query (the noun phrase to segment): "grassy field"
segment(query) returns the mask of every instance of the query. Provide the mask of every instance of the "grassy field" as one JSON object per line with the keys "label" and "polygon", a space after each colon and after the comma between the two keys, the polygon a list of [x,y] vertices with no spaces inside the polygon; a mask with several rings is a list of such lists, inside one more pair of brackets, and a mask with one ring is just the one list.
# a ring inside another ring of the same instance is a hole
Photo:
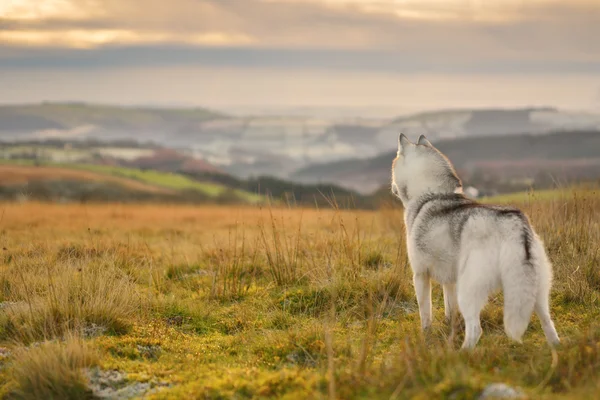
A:
{"label": "grassy field", "polygon": [[482,199],[482,202],[487,203],[494,203],[507,204],[514,203],[525,204],[525,205],[542,201],[566,202],[575,199],[579,196],[588,197],[600,196],[600,189],[595,185],[581,185],[576,187],[566,187],[558,189],[552,189],[523,192],[519,192],[504,194]]}
{"label": "grassy field", "polygon": [[474,399],[491,383],[507,383],[534,399],[568,399],[595,398],[600,388],[600,197],[587,190],[562,196],[520,202],[544,240],[554,265],[555,282],[550,306],[562,342],[555,364],[535,316],[522,344],[511,343],[502,331],[502,295],[493,297],[483,313],[483,337],[474,352],[458,352],[461,336],[452,344],[447,343],[449,328],[443,320],[443,301],[440,287],[434,286],[434,327],[428,335],[422,336],[405,248],[401,210],[358,211],[140,205],[110,205],[2,204],[0,214],[0,395],[9,398],[92,398],[101,396],[210,399],[249,398]]}

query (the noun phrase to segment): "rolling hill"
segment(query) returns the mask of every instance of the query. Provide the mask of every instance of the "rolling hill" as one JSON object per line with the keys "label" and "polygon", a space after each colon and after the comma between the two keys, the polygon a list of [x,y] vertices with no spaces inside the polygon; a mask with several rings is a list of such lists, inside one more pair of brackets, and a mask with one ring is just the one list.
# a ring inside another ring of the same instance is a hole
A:
{"label": "rolling hill", "polygon": [[[590,179],[600,178],[600,131],[570,131],[541,135],[532,135],[486,136],[433,142],[455,165],[463,177],[470,177],[476,173],[492,172],[507,172],[510,166],[515,166],[513,173],[520,173],[519,178],[535,177],[536,173],[552,173],[558,175],[574,170]],[[333,183],[365,193],[372,192],[389,181],[391,163],[395,156],[395,141],[390,151],[373,158],[347,160],[339,162],[314,165],[299,170],[292,174],[292,179],[309,183],[324,182]]]}
{"label": "rolling hill", "polygon": [[378,198],[360,195],[356,192],[333,185],[304,185],[269,177],[261,177],[243,180],[219,172],[191,171],[164,172],[155,170],[130,168],[110,165],[63,163],[45,163],[33,160],[4,160],[0,165],[0,200],[37,200],[55,202],[74,202],[84,201],[193,203],[282,204],[313,207],[331,207],[334,203],[341,208],[376,208],[380,202]]}
{"label": "rolling hill", "polygon": [[107,200],[123,202],[144,200],[149,201],[184,202],[221,202],[256,203],[264,200],[263,196],[246,191],[211,182],[200,182],[180,174],[111,166],[86,164],[41,164],[26,160],[17,160],[0,164],[0,198],[7,200],[30,198],[38,200],[59,201]]}
{"label": "rolling hill", "polygon": [[108,175],[85,170],[65,167],[41,166],[36,166],[12,164],[0,165],[0,181],[3,186],[26,184],[31,182],[48,181],[71,181],[111,183],[116,184],[128,189],[150,193],[173,194],[173,190],[143,182],[138,180],[116,176]]}

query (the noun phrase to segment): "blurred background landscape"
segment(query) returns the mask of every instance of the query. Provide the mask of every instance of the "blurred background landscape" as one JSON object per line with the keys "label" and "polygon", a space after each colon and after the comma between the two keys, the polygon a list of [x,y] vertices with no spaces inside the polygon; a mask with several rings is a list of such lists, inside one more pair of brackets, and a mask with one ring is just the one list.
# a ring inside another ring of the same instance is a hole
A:
{"label": "blurred background landscape", "polygon": [[153,0],[141,11],[136,1],[10,0],[0,3],[0,178],[0,198],[5,200],[94,201],[145,201],[235,203],[262,202],[267,195],[290,204],[327,205],[331,195],[343,203],[372,208],[389,200],[389,169],[400,131],[415,139],[423,133],[451,158],[473,197],[599,181],[600,177],[600,33],[600,5],[591,1],[421,1],[297,0],[202,1],[178,0],[169,5]]}

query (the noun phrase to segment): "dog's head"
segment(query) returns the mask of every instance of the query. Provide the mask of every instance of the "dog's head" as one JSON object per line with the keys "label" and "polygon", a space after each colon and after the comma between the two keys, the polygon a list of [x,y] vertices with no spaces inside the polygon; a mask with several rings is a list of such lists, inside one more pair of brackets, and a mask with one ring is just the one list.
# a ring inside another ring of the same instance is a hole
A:
{"label": "dog's head", "polygon": [[401,134],[399,138],[397,155],[392,164],[392,192],[405,204],[412,199],[427,193],[453,193],[462,192],[462,184],[449,160],[422,135],[416,143],[411,143],[405,135]]}

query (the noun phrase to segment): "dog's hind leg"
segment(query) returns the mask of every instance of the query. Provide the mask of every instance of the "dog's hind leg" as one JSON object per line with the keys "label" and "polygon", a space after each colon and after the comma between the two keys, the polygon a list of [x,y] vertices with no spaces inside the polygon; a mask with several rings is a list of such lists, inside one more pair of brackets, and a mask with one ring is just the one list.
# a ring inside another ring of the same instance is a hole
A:
{"label": "dog's hind leg", "polygon": [[443,284],[443,292],[445,311],[445,317],[448,322],[450,322],[455,314],[458,312],[458,304],[456,290],[456,284]]}
{"label": "dog's hind leg", "polygon": [[431,284],[430,276],[426,273],[416,273],[413,278],[414,280],[414,285],[418,303],[421,323],[422,328],[425,332],[431,325],[432,317]]}
{"label": "dog's hind leg", "polygon": [[445,311],[445,316],[446,320],[450,325],[451,332],[448,338],[448,343],[452,346],[457,333],[457,326],[459,322],[458,315],[459,310],[456,289],[456,284],[443,284],[443,291]]}
{"label": "dog's hind leg", "polygon": [[475,347],[479,340],[482,333],[480,321],[480,314],[487,300],[489,293],[489,276],[481,273],[482,263],[487,262],[487,258],[482,251],[472,250],[462,265],[457,284],[457,296],[459,309],[465,321],[465,338],[461,349],[471,349]]}

